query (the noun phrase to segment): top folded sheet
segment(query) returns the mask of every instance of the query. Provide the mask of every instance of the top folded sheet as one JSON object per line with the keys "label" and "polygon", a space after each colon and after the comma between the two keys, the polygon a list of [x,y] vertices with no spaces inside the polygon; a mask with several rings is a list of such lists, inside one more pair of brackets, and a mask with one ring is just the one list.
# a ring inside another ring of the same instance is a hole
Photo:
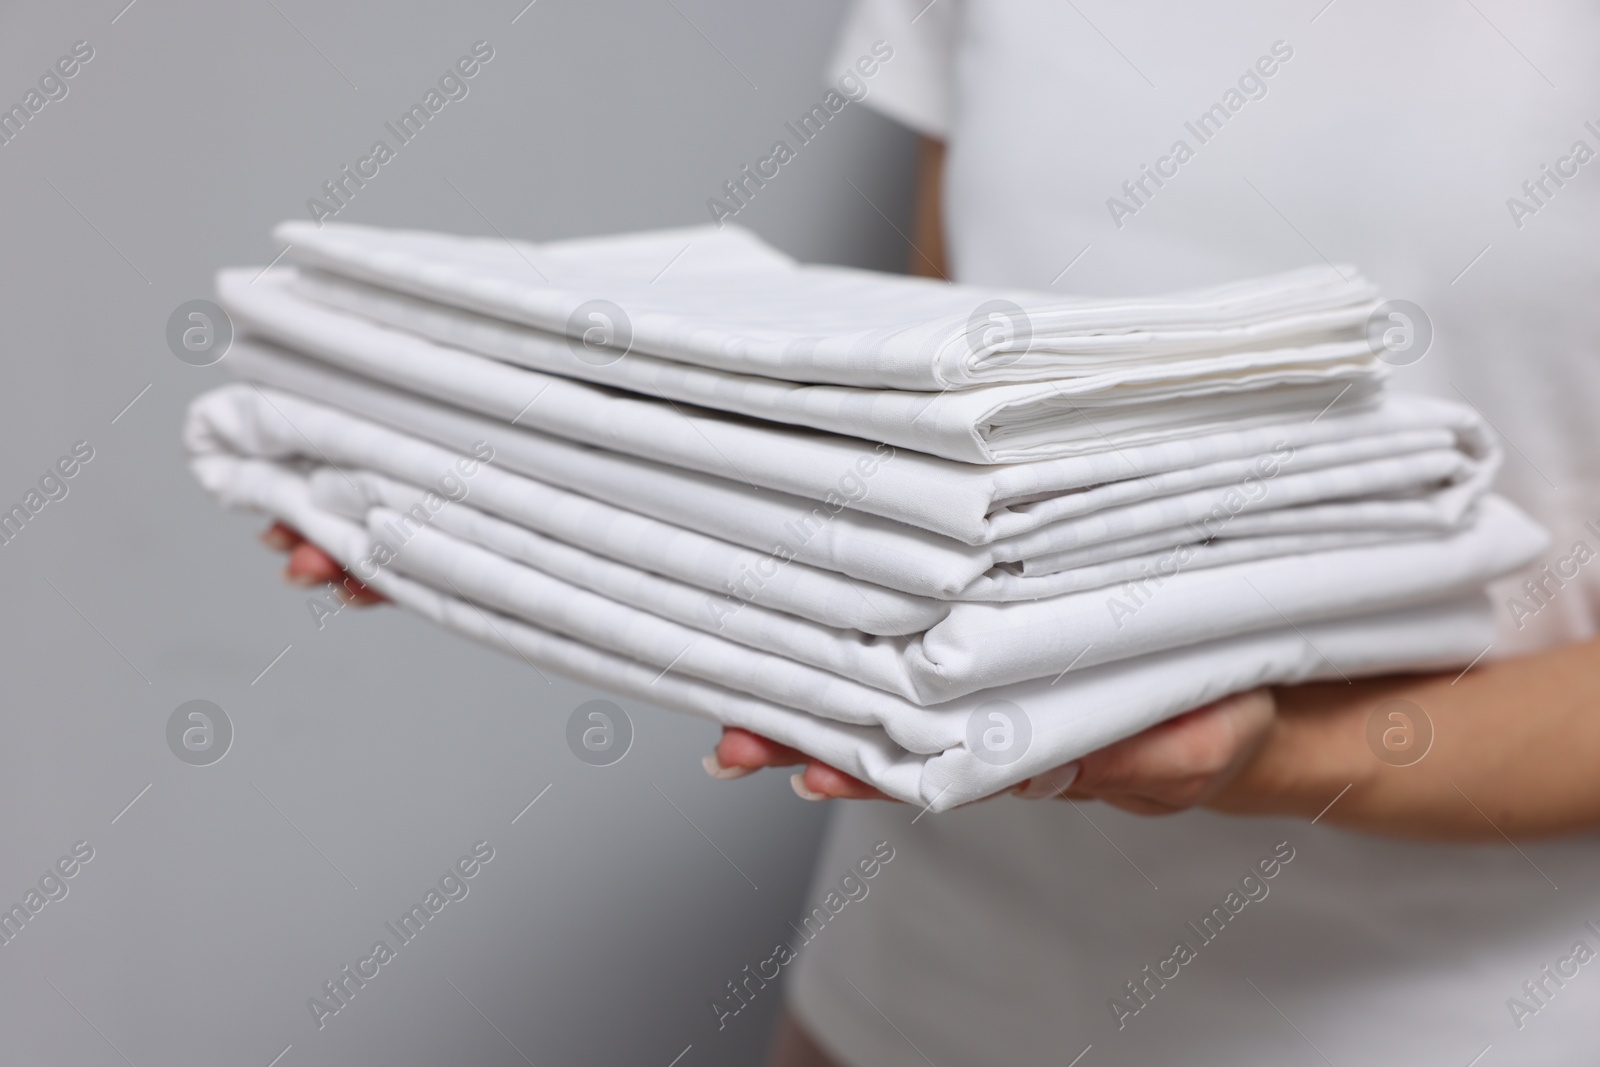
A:
{"label": "top folded sheet", "polygon": [[540,244],[286,221],[274,232],[300,264],[578,339],[594,360],[619,358],[630,350],[689,364],[789,381],[935,392],[1003,382],[1057,381],[1087,377],[1138,380],[1159,367],[1170,381],[1213,379],[1234,370],[1240,353],[1261,353],[1255,373],[1305,365],[1308,353],[1361,344],[1378,293],[1354,269],[1322,266],[1164,296],[1100,298],[972,287],[831,266],[800,265],[736,227],[706,227]]}

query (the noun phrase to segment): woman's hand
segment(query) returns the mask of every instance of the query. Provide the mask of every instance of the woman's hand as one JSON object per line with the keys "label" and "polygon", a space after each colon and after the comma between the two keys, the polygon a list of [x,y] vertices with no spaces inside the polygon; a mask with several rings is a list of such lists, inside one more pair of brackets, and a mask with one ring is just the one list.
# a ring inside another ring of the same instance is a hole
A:
{"label": "woman's hand", "polygon": [[[1162,723],[1143,732],[1019,784],[1010,792],[1028,798],[1097,799],[1138,814],[1171,813],[1210,801],[1224,791],[1257,756],[1266,741],[1275,717],[1275,699],[1264,689],[1227,698]],[[796,750],[738,728],[726,728],[714,753],[705,759],[706,771],[719,779],[741,777],[763,767],[804,765],[790,780],[796,793],[806,799],[889,799],[876,789]]]}
{"label": "woman's hand", "polygon": [[[1232,814],[1298,816],[1378,834],[1424,839],[1497,842],[1600,829],[1600,714],[1600,638],[1528,656],[1479,666],[1461,674],[1400,676],[1345,683],[1321,683],[1239,694],[1192,711],[1013,787],[1014,796],[1099,801],[1139,814],[1163,814],[1200,806]],[[726,728],[713,754],[704,758],[707,772],[718,778],[738,778],[765,767],[800,766],[790,781],[804,799],[888,799],[875,788],[796,750],[738,728]],[[296,531],[278,522],[261,535],[267,545],[290,554],[283,576],[299,586],[335,584],[342,600],[360,606],[385,601]],[[1397,759],[1375,747],[1373,721],[1398,702],[1428,730],[1429,744],[1415,759]]]}
{"label": "woman's hand", "polygon": [[[1600,830],[1600,714],[1600,638],[1535,654],[1476,666],[1467,671],[1310,684],[1244,694],[1185,714],[1016,787],[1017,795],[1098,799],[1136,813],[1157,814],[1197,806],[1231,814],[1299,817],[1381,835],[1430,840],[1500,842]],[[795,791],[808,799],[883,797],[877,790],[826,765],[742,730],[728,729],[705,767],[716,777],[738,777],[764,766],[804,765],[793,779]],[[1396,725],[1418,741],[1414,751],[1387,748]]]}
{"label": "woman's hand", "polygon": [[366,586],[347,572],[330,556],[290,527],[277,521],[261,534],[261,540],[271,548],[288,553],[288,560],[283,573],[284,579],[295,585],[311,587],[332,583],[337,586],[337,593],[344,602],[358,606],[362,606],[385,602],[386,598]]}

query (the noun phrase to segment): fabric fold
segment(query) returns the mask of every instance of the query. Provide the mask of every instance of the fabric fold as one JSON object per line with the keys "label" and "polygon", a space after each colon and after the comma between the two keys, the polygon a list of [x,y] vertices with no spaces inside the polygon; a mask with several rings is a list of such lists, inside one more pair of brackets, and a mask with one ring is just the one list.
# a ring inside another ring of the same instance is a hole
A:
{"label": "fabric fold", "polygon": [[[931,709],[916,709],[917,721],[895,725],[908,748],[884,727],[839,722],[674,671],[665,671],[515,619],[383,567],[372,574],[371,586],[403,607],[527,663],[640,700],[742,727],[808,752],[906,802],[939,812],[991,794],[1187,709],[1242,688],[1407,670],[1426,670],[1464,662],[1492,641],[1492,614],[1482,594],[1373,617],[1272,630],[1070,673],[1052,684],[1049,679],[996,690]],[[347,567],[355,567],[371,549],[367,530],[315,505],[306,478],[278,463],[214,454],[194,460],[196,474],[224,502],[275,516],[299,529]],[[975,754],[968,741],[968,722],[997,708],[1029,723],[1031,738],[1014,760],[997,763],[987,753]]]}
{"label": "fabric fold", "polygon": [[[1054,596],[1136,577],[1161,558],[1160,552],[1072,569],[1030,574],[1011,563],[1167,527],[1190,516],[1196,528],[1172,535],[1183,543],[1227,534],[1271,513],[1281,516],[1265,532],[1370,532],[1443,532],[1459,524],[1464,503],[1482,490],[1481,464],[1458,491],[1449,485],[1413,498],[1325,504],[1309,521],[1297,521],[1294,510],[1253,512],[1250,498],[1270,507],[1274,494],[1229,486],[1217,487],[1208,511],[1191,495],[1160,499],[1050,523],[1022,535],[976,546],[845,507],[843,497],[816,502],[571,442],[467,414],[350,378],[338,379],[292,358],[242,344],[234,354],[252,379],[336,400],[338,408],[250,385],[227,387],[230,403],[205,409],[214,433],[273,438],[276,448],[298,450],[308,438],[337,465],[365,468],[426,485],[434,476],[397,463],[420,443],[386,427],[409,426],[426,439],[461,452],[479,440],[493,442],[504,469],[785,560],[793,560],[913,596],[942,600],[1012,601]],[[1247,537],[1225,537],[1183,553],[1190,568],[1259,556]],[[864,494],[900,457],[893,453],[849,469]],[[1337,467],[1304,476],[1344,495],[1350,490]]]}
{"label": "fabric fold", "polygon": [[[452,348],[374,328],[351,316],[331,313],[333,330],[295,325],[267,329],[281,343],[317,358],[290,357],[276,365],[262,346],[242,346],[229,356],[247,378],[274,371],[307,383],[301,391],[336,402],[351,380],[365,386],[382,383],[504,422],[537,427],[553,435],[818,500],[837,495],[849,506],[976,544],[1027,531],[1055,516],[1039,501],[1057,497],[1068,511],[1076,491],[1118,482],[1228,477],[1214,466],[1254,460],[1278,446],[1348,448],[1352,457],[1370,456],[1391,437],[1426,432],[1449,434],[1465,456],[1492,463],[1493,440],[1471,409],[1432,400],[1393,400],[1365,415],[1349,395],[1334,394],[1308,417],[1273,420],[1235,420],[1211,433],[1192,428],[1179,440],[1151,443],[1116,439],[1101,419],[1095,419],[1095,447],[1085,455],[994,466],[957,462],[903,448],[747,418],[527,371]],[[268,274],[259,293],[239,276],[226,272],[219,294],[245,325],[283,321],[261,310],[273,302]],[[904,457],[863,495],[851,487],[852,468],[871,454]],[[1032,508],[1013,510],[1013,502],[1034,501]],[[1332,410],[1343,419],[1323,418]]]}
{"label": "fabric fold", "polygon": [[[602,299],[625,316],[628,347],[681,362],[793,381],[939,392],[992,382],[1061,381],[1098,374],[1129,381],[1151,366],[1190,361],[1187,377],[1207,374],[1206,356],[1265,348],[1284,352],[1338,338],[1363,342],[1365,324],[1376,304],[1376,289],[1352,268],[1312,267],[1192,292],[1145,298],[1102,299],[973,287],[837,267],[803,266],[777,255],[748,234],[728,234],[711,227],[658,238],[659,272],[648,280],[610,266],[619,246],[635,270],[647,238],[571,242],[547,255],[548,246],[510,246],[520,264],[499,250],[438,235],[390,232],[352,225],[287,222],[274,232],[298,263],[560,334],[580,336],[596,323],[584,311]],[[694,255],[705,266],[684,274],[670,268]],[[607,322],[608,342],[619,342],[619,323]]]}
{"label": "fabric fold", "polygon": [[[479,511],[508,477],[484,462],[383,435],[368,455],[413,453],[417,468],[447,472],[447,491],[402,484],[336,463],[362,454],[349,443],[364,427],[340,414],[260,394],[283,421],[276,439],[214,436],[210,461],[225,464],[243,446],[307,482],[317,505],[361,523],[371,539],[357,578],[387,567],[485,606],[664,669],[669,667],[844,722],[895,723],[908,705],[935,705],[984,690],[1278,625],[1390,610],[1468,592],[1530,560],[1546,543],[1540,531],[1504,502],[1486,497],[1465,528],[1451,536],[1371,544],[1190,570],[1181,560],[1117,587],[1003,604],[957,603],[925,630],[891,637],[838,628],[755,605],[731,605],[721,593],[589,552],[584,539],[575,544],[541,535]],[[202,400],[190,447],[204,457],[203,427],[223,423]],[[471,478],[455,476],[463,458],[474,469]],[[475,446],[470,456],[494,455],[493,449]]]}
{"label": "fabric fold", "polygon": [[[218,293],[231,316],[261,336],[330,362],[412,388],[426,388],[465,406],[514,418],[506,403],[517,394],[533,399],[554,388],[546,404],[581,403],[585,387],[567,376],[716,408],[724,408],[907,448],[963,462],[992,463],[1051,458],[1101,450],[1105,434],[1129,446],[1314,415],[1337,400],[1352,409],[1371,402],[1382,373],[1364,339],[1326,342],[1301,349],[1213,356],[1202,366],[1163,364],[1129,371],[1033,384],[988,385],[961,391],[922,392],[794,385],[671,364],[640,354],[598,354],[564,337],[546,334],[517,344],[493,342],[498,326],[481,322],[441,331],[445,345],[404,327],[409,317],[396,314],[393,325],[372,319],[389,305],[370,300],[348,309],[297,294],[295,272],[281,269],[222,271]],[[323,285],[322,296],[334,297],[334,287]]]}
{"label": "fabric fold", "polygon": [[1490,488],[1503,456],[1496,436],[1472,407],[1387,393],[1382,345],[1368,337],[1379,294],[1354,269],[1318,266],[1184,293],[1116,299],[984,289],[795,262],[737,227],[687,229],[538,244],[352,226],[283,224],[286,266],[220,272],[217,295],[242,335],[226,355],[239,380],[192,402],[183,433],[194,475],[223,504],[283,521],[395,604],[545,671],[768,736],[931,811],[979,799],[1212,700],[1253,687],[1438,669],[1477,662],[1494,636],[1485,585],[1536,558],[1548,535]]}

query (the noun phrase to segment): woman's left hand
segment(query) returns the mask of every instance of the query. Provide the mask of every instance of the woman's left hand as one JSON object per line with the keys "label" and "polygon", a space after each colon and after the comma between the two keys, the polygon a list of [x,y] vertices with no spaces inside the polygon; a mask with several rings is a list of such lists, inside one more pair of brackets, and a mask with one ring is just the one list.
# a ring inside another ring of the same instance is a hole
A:
{"label": "woman's left hand", "polygon": [[[1027,798],[1097,799],[1140,815],[1168,813],[1207,803],[1225,790],[1261,751],[1275,718],[1275,701],[1270,691],[1264,689],[1235,695],[1189,712],[1017,785],[1010,793]],[[764,767],[804,765],[791,779],[795,792],[806,799],[889,799],[877,789],[798,751],[740,728],[726,728],[713,754],[705,758],[706,771],[719,779],[741,777]]]}

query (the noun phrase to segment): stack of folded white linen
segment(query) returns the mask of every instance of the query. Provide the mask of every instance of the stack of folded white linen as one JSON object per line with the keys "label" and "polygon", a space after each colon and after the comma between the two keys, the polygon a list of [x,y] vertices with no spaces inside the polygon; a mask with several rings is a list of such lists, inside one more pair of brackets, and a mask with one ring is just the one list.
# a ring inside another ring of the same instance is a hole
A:
{"label": "stack of folded white linen", "polygon": [[1201,291],[1127,300],[990,290],[843,268],[800,265],[733,226],[541,244],[287,222],[285,265],[221,272],[218,298],[245,336],[226,357],[241,380],[197,398],[184,433],[198,479],[226,505],[266,513],[298,529],[393,602],[547,669],[638,699],[747,728],[803,750],[904,800],[940,810],[982,797],[1220,696],[1259,686],[1470,664],[1493,640],[1485,583],[1529,562],[1546,544],[1541,528],[1487,490],[1501,456],[1491,432],[1471,408],[1385,391],[1386,366],[1367,334],[1378,294],[1350,268],[1311,268]]}

